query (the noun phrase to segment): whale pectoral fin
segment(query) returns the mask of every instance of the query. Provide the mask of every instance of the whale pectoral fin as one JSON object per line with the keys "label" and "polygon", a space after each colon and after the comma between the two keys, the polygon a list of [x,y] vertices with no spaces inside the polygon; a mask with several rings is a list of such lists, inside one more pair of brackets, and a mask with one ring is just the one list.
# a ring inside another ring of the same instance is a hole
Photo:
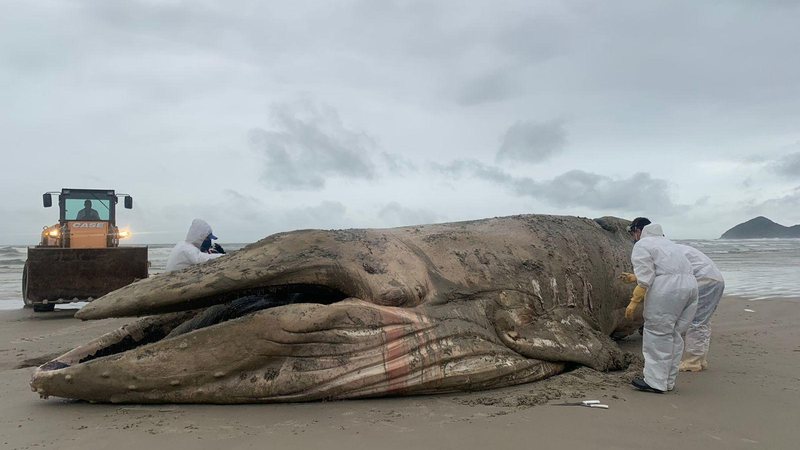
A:
{"label": "whale pectoral fin", "polygon": [[554,362],[571,362],[581,364],[597,370],[617,370],[625,367],[623,353],[611,339],[598,330],[575,308],[561,307],[542,315],[526,318],[524,322],[520,323],[519,317],[504,311],[498,312],[495,323],[499,337],[509,348],[526,357]]}

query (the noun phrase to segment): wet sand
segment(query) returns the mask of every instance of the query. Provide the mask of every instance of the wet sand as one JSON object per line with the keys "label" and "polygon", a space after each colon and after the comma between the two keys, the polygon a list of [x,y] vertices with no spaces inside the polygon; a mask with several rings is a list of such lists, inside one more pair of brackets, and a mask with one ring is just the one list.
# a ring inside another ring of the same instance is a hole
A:
{"label": "wet sand", "polygon": [[[71,317],[74,310],[35,315],[31,310],[0,311],[0,447],[11,449],[47,448],[70,449],[112,448],[116,450],[150,448],[196,449],[229,448],[309,448],[344,449],[363,447],[380,449],[615,448],[791,449],[800,448],[800,313],[800,299],[777,299],[754,301],[724,297],[713,323],[714,334],[707,372],[680,374],[675,392],[661,395],[636,392],[626,383],[641,368],[634,365],[628,371],[603,374],[584,368],[542,382],[491,391],[427,396],[297,404],[226,406],[210,405],[104,405],[56,399],[41,400],[27,386],[34,366],[123,324],[123,319],[83,323]],[[608,410],[552,405],[556,403],[595,398],[609,405]],[[641,338],[637,334],[621,342],[622,348],[640,355]]]}

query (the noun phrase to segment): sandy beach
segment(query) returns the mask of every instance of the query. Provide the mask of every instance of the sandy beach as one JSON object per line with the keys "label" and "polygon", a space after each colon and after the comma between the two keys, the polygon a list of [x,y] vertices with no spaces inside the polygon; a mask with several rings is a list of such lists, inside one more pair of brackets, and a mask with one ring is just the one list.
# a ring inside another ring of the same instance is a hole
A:
{"label": "sandy beach", "polygon": [[[38,315],[27,309],[0,312],[0,359],[2,402],[0,417],[0,446],[10,449],[51,448],[114,449],[169,448],[177,449],[234,448],[344,448],[363,447],[385,449],[431,448],[454,449],[525,448],[614,448],[795,449],[800,441],[800,299],[777,299],[754,301],[725,296],[713,321],[714,334],[708,372],[680,374],[675,392],[661,395],[636,392],[627,383],[641,367],[634,364],[625,372],[599,373],[583,367],[545,381],[498,390],[444,395],[296,404],[230,406],[206,405],[126,405],[92,404],[52,398],[43,401],[27,386],[33,367],[124,323],[121,319],[82,323],[72,317],[73,309]],[[595,398],[609,405],[609,410],[556,406],[552,404]],[[640,355],[641,338],[636,334],[619,343],[627,351]]]}

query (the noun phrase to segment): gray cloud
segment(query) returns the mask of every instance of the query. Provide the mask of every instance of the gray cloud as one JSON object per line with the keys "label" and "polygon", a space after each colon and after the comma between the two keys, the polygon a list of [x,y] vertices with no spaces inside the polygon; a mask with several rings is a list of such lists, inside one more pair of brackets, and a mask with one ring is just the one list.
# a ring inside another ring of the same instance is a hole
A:
{"label": "gray cloud", "polygon": [[243,194],[232,189],[223,190],[225,206],[224,212],[227,217],[235,217],[238,221],[252,222],[262,222],[265,214],[268,209],[261,199],[251,195]]}
{"label": "gray cloud", "polygon": [[[800,186],[797,186],[784,196],[774,198],[759,202],[750,202],[747,208],[751,215],[763,215],[771,219],[778,221],[782,218],[787,218],[794,221],[800,221],[800,194]],[[789,224],[793,226],[797,222]]]}
{"label": "gray cloud", "polygon": [[390,202],[379,211],[378,215],[384,222],[387,226],[400,226],[435,223],[439,217],[436,213],[426,209],[416,209],[405,207],[396,202]]}
{"label": "gray cloud", "polygon": [[770,168],[775,172],[786,177],[793,178],[800,178],[800,152],[796,152],[784,156],[775,161],[770,164]]}
{"label": "gray cloud", "polygon": [[514,188],[518,193],[541,199],[558,206],[582,206],[600,210],[614,210],[639,211],[644,209],[657,210],[664,214],[670,214],[675,208],[668,192],[668,184],[665,180],[655,179],[646,173],[636,173],[626,179],[618,179],[579,170],[571,170],[548,181],[539,182],[526,178],[514,180]]}
{"label": "gray cloud", "polygon": [[707,195],[705,195],[695,200],[694,205],[695,206],[699,207],[703,207],[709,204],[710,202],[711,197]]}
{"label": "gray cloud", "polygon": [[502,170],[494,166],[487,165],[475,160],[455,160],[446,165],[433,164],[433,168],[438,171],[450,176],[456,177],[460,177],[468,175],[472,175],[485,180],[503,185],[509,185],[513,183],[513,177]]}
{"label": "gray cloud", "polygon": [[648,173],[636,173],[626,179],[617,179],[606,176],[579,170],[571,170],[550,180],[540,181],[527,177],[515,177],[496,167],[472,160],[457,160],[445,166],[437,166],[439,171],[452,176],[461,176],[470,175],[505,187],[519,195],[531,197],[559,207],[585,207],[597,210],[619,210],[629,212],[644,211],[656,211],[662,214],[672,214],[677,207],[670,198],[668,183],[664,180],[652,178]]}
{"label": "gray cloud", "polygon": [[273,107],[272,113],[275,131],[268,131],[258,128],[250,131],[250,147],[263,156],[266,163],[260,180],[268,187],[278,190],[318,190],[323,188],[327,177],[342,177],[352,179],[372,179],[376,170],[369,153],[375,148],[374,140],[364,133],[347,129],[342,123],[336,111],[329,107],[319,107],[308,102],[292,105],[280,105]]}
{"label": "gray cloud", "polygon": [[560,119],[547,122],[518,121],[507,130],[496,156],[497,162],[521,162],[536,163],[541,162],[562,151],[566,144],[566,132]]}
{"label": "gray cloud", "polygon": [[391,175],[403,175],[419,171],[418,170],[417,166],[409,159],[399,155],[386,152],[382,152],[380,155],[380,160]]}
{"label": "gray cloud", "polygon": [[460,88],[456,96],[458,103],[468,106],[481,104],[496,101],[504,100],[514,95],[517,91],[517,87],[511,79],[510,73],[506,71],[497,71],[487,75],[483,75],[464,83]]}
{"label": "gray cloud", "polygon": [[536,15],[528,14],[523,14],[517,17],[506,19],[504,26],[499,28],[493,41],[497,48],[508,54],[519,58],[520,63],[534,63],[538,64],[560,55],[567,53],[569,48],[572,44],[573,35],[570,31],[568,21],[562,16],[546,12],[543,8],[538,10]]}

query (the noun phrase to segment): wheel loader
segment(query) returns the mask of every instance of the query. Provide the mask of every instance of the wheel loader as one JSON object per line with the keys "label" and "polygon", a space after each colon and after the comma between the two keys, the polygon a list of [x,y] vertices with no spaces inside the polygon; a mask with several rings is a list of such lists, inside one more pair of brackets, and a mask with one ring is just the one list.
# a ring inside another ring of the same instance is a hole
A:
{"label": "wheel loader", "polygon": [[60,191],[43,193],[43,207],[51,207],[53,195],[58,195],[59,221],[54,225],[44,227],[39,245],[28,248],[22,279],[22,292],[25,305],[30,306],[37,312],[52,311],[56,304],[92,300],[135,281],[148,276],[148,250],[146,246],[119,246],[120,240],[129,237],[129,232],[118,228],[116,224],[116,205],[121,196],[124,200],[124,207],[130,210],[133,206],[132,196],[125,194],[116,194],[114,190],[84,189],[65,188]]}

